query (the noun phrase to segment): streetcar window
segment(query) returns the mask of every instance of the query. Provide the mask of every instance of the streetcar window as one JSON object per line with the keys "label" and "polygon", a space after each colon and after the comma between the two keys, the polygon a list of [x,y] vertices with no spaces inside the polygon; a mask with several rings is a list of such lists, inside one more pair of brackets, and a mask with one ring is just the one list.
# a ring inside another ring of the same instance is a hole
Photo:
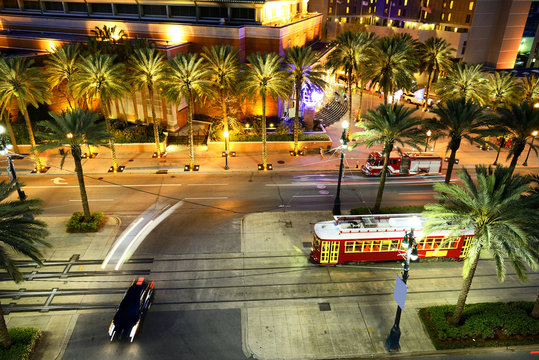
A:
{"label": "streetcar window", "polygon": [[375,158],[374,157],[369,155],[368,160],[367,158],[367,162],[371,164],[372,165],[374,165],[375,161]]}
{"label": "streetcar window", "polygon": [[[458,239],[454,239],[450,241],[446,241],[445,240],[444,238],[426,238],[419,242],[419,243],[417,247],[418,250],[424,250],[447,249],[456,249],[458,245]],[[443,242],[445,241],[445,244],[441,247],[440,247]]]}
{"label": "streetcar window", "polygon": [[314,235],[313,242],[313,248],[317,248],[315,249],[319,248],[319,240],[316,235]]}
{"label": "streetcar window", "polygon": [[397,160],[395,159],[391,159],[389,162],[390,165],[394,165],[397,164]]}

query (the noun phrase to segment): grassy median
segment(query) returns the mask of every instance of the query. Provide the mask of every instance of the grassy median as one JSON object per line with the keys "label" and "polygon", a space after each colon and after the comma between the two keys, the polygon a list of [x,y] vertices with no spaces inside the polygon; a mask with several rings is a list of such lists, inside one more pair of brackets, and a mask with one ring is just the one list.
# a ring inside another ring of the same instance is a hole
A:
{"label": "grassy median", "polygon": [[0,360],[27,360],[31,358],[42,335],[41,331],[36,328],[12,328],[8,330],[12,340],[12,343],[10,347],[5,349],[0,345]]}
{"label": "grassy median", "polygon": [[482,303],[466,305],[462,315],[461,325],[457,326],[450,325],[448,321],[454,310],[455,305],[446,305],[423,308],[419,311],[420,317],[423,322],[436,349],[448,349],[472,347],[490,347],[514,345],[535,344],[539,343],[539,320],[531,317],[534,302],[511,302],[509,303]]}

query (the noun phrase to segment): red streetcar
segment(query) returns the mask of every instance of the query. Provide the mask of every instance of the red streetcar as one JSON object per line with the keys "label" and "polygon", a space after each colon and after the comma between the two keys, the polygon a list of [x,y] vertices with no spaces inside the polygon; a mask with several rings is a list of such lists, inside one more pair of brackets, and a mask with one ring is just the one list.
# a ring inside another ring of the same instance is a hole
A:
{"label": "red streetcar", "polygon": [[[388,167],[387,171],[389,175],[406,175],[429,174],[437,174],[441,173],[442,163],[442,159],[430,153],[406,153],[400,154],[396,152],[392,152],[390,155]],[[382,152],[371,152],[366,162],[361,169],[364,174],[370,176],[380,176],[383,169],[384,155]]]}
{"label": "red streetcar", "polygon": [[315,224],[311,257],[315,262],[325,265],[334,265],[348,262],[367,261],[386,261],[402,259],[406,250],[400,246],[406,232],[413,227],[419,256],[424,258],[437,257],[447,257],[462,261],[466,256],[474,234],[473,230],[467,230],[459,237],[441,246],[449,234],[446,230],[433,232],[424,239],[422,229],[425,218],[420,218],[421,214],[393,214],[385,215],[379,214],[377,215],[352,215],[334,216],[334,221],[324,221]]}

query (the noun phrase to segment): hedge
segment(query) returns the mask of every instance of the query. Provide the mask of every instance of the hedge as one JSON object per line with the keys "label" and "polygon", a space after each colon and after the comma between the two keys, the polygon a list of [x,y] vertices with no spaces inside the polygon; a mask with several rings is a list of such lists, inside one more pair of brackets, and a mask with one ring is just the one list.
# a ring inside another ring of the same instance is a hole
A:
{"label": "hedge", "polygon": [[[304,133],[299,134],[299,141],[331,141],[328,135],[324,133]],[[249,142],[262,141],[262,135],[245,135],[239,134],[237,135],[233,135],[230,137],[230,141],[243,142]],[[267,141],[293,141],[293,134],[283,134],[267,133]]]}
{"label": "hedge", "polygon": [[42,335],[41,330],[36,328],[12,328],[8,330],[12,343],[10,347],[5,349],[0,345],[0,360],[30,360]]}
{"label": "hedge", "polygon": [[[424,205],[410,205],[408,206],[397,206],[381,207],[378,213],[381,214],[392,214],[421,213],[424,209]],[[350,215],[367,215],[372,214],[372,208],[366,207],[357,207],[350,210]]]}
{"label": "hedge", "polygon": [[446,349],[470,347],[502,346],[539,343],[539,319],[535,319],[530,316],[534,302],[511,302],[509,303],[482,303],[466,305],[462,315],[461,325],[455,326],[449,324],[448,319],[453,313],[455,306],[451,305],[434,306],[420,309],[419,314],[436,349]]}
{"label": "hedge", "polygon": [[103,212],[95,212],[91,213],[91,219],[88,221],[83,221],[83,213],[78,211],[74,212],[66,225],[66,231],[70,233],[74,233],[95,232],[99,231],[103,224],[105,219]]}

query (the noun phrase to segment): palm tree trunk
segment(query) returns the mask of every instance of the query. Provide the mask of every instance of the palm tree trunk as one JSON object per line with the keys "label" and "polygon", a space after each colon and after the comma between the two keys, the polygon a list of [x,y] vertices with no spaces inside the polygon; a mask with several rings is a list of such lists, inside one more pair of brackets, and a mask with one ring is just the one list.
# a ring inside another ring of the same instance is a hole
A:
{"label": "palm tree trunk", "polygon": [[294,134],[294,152],[296,155],[299,150],[298,148],[299,134],[299,107],[301,95],[301,81],[296,80],[296,98],[295,115],[293,132]]}
{"label": "palm tree trunk", "polygon": [[267,167],[267,150],[266,141],[267,143],[266,136],[266,94],[263,90],[261,94],[262,98],[262,122],[261,126],[262,134],[262,146],[263,166],[265,170]]}
{"label": "palm tree trunk", "polygon": [[132,101],[135,114],[135,118],[138,119],[139,119],[138,108],[136,98],[136,94],[132,94],[131,99]]}
{"label": "palm tree trunk", "polygon": [[519,156],[521,155],[525,148],[525,145],[526,143],[521,144],[523,145],[519,144],[514,148],[514,154],[509,167],[514,169],[516,167],[518,160]]}
{"label": "palm tree trunk", "polygon": [[2,344],[5,349],[10,347],[12,342],[11,338],[8,331],[4,316],[3,311],[1,304],[0,305],[0,340]]}
{"label": "palm tree trunk", "polygon": [[42,166],[38,151],[37,152],[36,145],[34,135],[31,124],[30,120],[26,107],[26,105],[22,104],[21,110],[25,119],[28,129],[29,136],[32,147],[32,150],[34,154],[34,159],[36,168],[36,172],[39,173],[42,171]]}
{"label": "palm tree trunk", "polygon": [[476,257],[472,263],[468,274],[464,280],[457,302],[454,312],[452,316],[449,320],[449,323],[457,327],[460,322],[462,314],[471,285],[478,263],[480,257],[479,250]]}
{"label": "palm tree trunk", "polygon": [[352,115],[352,75],[351,72],[348,76],[348,121],[349,123],[347,131],[347,138],[350,139],[352,124],[353,126]]}
{"label": "palm tree trunk", "polygon": [[380,180],[378,191],[375,204],[373,211],[374,213],[378,213],[380,209],[382,198],[386,180],[390,154],[392,147],[387,146],[384,150],[384,162]]}
{"label": "palm tree trunk", "polygon": [[106,128],[108,133],[112,136],[109,139],[109,143],[111,151],[112,158],[113,164],[113,170],[115,173],[118,169],[118,164],[115,147],[114,140],[112,134],[112,127],[110,121],[108,117],[108,111],[107,106],[103,100],[101,100],[101,104],[106,124]]}
{"label": "palm tree trunk", "polygon": [[363,89],[362,79],[358,83],[360,91],[359,96],[359,100],[358,113],[357,122],[359,122],[361,121],[362,107]]}
{"label": "palm tree trunk", "polygon": [[9,104],[7,109],[6,120],[6,126],[8,130],[11,141],[11,143],[13,146],[13,151],[18,154],[19,153],[19,149],[17,145],[15,135],[12,126],[10,118],[11,118],[12,98],[10,98]]}
{"label": "palm tree trunk", "polygon": [[432,72],[429,72],[427,84],[426,89],[424,96],[424,105],[423,110],[426,111],[428,107],[429,92],[430,90],[431,80]]}
{"label": "palm tree trunk", "polygon": [[535,301],[534,306],[531,313],[531,316],[536,319],[539,319],[539,294],[538,294]]}
{"label": "palm tree trunk", "polygon": [[194,149],[193,130],[192,109],[192,102],[190,93],[187,100],[188,114],[188,135],[189,139],[188,143],[189,149],[189,165],[191,170],[195,169],[194,168]]}
{"label": "palm tree trunk", "polygon": [[[226,100],[223,89],[220,90],[221,94],[221,102],[223,117],[223,129],[224,133],[228,133],[228,128],[229,130],[228,123],[228,114],[227,109]],[[229,142],[229,138],[227,135],[224,140],[226,144],[225,143],[225,148],[229,150],[230,152]],[[225,155],[228,156],[228,154]]]}
{"label": "palm tree trunk", "polygon": [[148,90],[150,99],[152,118],[155,144],[157,157],[160,158],[162,157],[161,150],[159,136],[159,130],[158,125],[156,119],[156,115],[153,95],[154,97],[153,89],[153,85],[152,87],[149,83],[148,86]]}
{"label": "palm tree trunk", "polygon": [[84,221],[88,221],[91,219],[91,215],[88,202],[87,194],[85,186],[83,171],[81,160],[81,151],[80,147],[75,147],[71,147],[73,157],[75,164],[75,170],[77,175],[82,204],[84,217]]}
{"label": "palm tree trunk", "polygon": [[456,155],[457,149],[451,148],[451,151],[448,163],[448,167],[447,167],[445,179],[445,183],[449,184],[451,178],[452,172],[454,166]]}

